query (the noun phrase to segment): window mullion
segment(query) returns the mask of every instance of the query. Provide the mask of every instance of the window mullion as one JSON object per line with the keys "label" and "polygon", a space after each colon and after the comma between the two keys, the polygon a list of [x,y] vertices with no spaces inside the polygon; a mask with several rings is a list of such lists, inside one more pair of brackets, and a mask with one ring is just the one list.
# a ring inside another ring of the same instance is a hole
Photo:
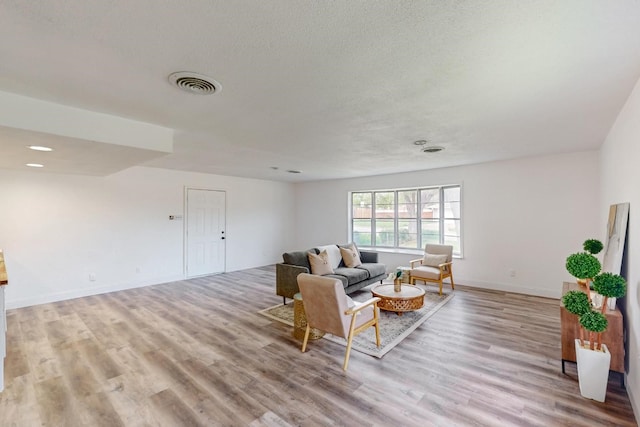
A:
{"label": "window mullion", "polygon": [[417,227],[416,231],[417,237],[417,248],[423,248],[422,239],[422,208],[421,193],[420,189],[416,189],[416,221]]}
{"label": "window mullion", "polygon": [[399,243],[398,234],[399,227],[398,220],[398,190],[394,191],[394,247],[398,247]]}
{"label": "window mullion", "polygon": [[372,192],[371,195],[371,243],[372,247],[376,247],[377,246],[376,237],[376,202],[375,200],[376,196],[376,192]]}
{"label": "window mullion", "polygon": [[444,188],[440,186],[439,192],[440,196],[439,197],[439,208],[440,206],[439,213],[439,234],[440,244],[444,244],[444,228],[445,224],[444,223],[445,209],[444,192]]}

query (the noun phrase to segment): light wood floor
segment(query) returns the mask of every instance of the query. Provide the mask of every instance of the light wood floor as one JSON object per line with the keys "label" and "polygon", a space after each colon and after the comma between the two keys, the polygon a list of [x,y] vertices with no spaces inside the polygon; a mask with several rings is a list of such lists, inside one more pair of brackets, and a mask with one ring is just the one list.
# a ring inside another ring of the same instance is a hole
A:
{"label": "light wood floor", "polygon": [[154,425],[179,426],[323,426],[327,425],[368,426],[636,426],[628,397],[615,376],[610,378],[606,403],[596,403],[579,396],[575,365],[568,364],[566,376],[561,373],[558,300],[476,290],[460,286],[453,299],[381,360],[353,351],[347,374],[340,370],[345,347],[323,340],[311,342],[307,354],[300,353],[300,343],[291,336],[291,328],[256,314],[258,310],[282,302],[275,294],[275,270],[272,266],[8,311],[8,348],[5,391],[0,394],[0,426],[131,426]]}

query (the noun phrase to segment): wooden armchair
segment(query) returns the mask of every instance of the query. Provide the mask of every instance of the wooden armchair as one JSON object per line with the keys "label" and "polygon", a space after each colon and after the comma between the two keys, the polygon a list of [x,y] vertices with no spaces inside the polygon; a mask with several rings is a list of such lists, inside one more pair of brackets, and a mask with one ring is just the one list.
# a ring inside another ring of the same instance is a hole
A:
{"label": "wooden armchair", "polygon": [[433,282],[439,284],[439,292],[442,296],[443,279],[449,278],[453,290],[455,288],[452,271],[452,256],[453,246],[447,245],[427,244],[425,248],[425,254],[422,258],[410,261],[410,284],[415,285],[415,281],[418,280],[425,282]]}
{"label": "wooden armchair", "polygon": [[349,307],[349,299],[340,280],[332,278],[302,273],[297,276],[297,281],[302,297],[307,321],[307,325],[301,351],[305,352],[311,327],[347,339],[347,345],[343,368],[346,372],[348,364],[353,337],[371,326],[375,327],[376,335],[376,345],[380,347],[379,318],[379,311],[377,304],[380,298],[372,298],[363,303],[355,303],[355,306]]}

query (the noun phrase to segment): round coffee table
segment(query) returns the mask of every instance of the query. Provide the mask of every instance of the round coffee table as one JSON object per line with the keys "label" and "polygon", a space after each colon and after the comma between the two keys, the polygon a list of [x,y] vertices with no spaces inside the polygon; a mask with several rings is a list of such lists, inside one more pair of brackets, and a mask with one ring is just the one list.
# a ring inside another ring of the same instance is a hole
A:
{"label": "round coffee table", "polygon": [[401,316],[403,312],[414,311],[423,307],[425,291],[413,285],[402,285],[400,292],[394,292],[394,284],[384,284],[374,287],[371,291],[373,296],[381,298],[378,307],[382,310],[397,312],[396,313]]}

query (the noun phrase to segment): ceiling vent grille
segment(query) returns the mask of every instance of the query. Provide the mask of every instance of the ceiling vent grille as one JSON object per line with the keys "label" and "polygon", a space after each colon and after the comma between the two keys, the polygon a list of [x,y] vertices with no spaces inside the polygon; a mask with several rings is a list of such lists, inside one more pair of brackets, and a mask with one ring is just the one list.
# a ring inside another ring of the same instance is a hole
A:
{"label": "ceiling vent grille", "polygon": [[423,152],[428,153],[435,153],[444,150],[444,147],[438,146],[427,146],[422,149]]}
{"label": "ceiling vent grille", "polygon": [[207,76],[191,72],[176,72],[169,75],[169,81],[174,85],[180,89],[193,94],[206,95],[213,94],[222,90],[220,83]]}

